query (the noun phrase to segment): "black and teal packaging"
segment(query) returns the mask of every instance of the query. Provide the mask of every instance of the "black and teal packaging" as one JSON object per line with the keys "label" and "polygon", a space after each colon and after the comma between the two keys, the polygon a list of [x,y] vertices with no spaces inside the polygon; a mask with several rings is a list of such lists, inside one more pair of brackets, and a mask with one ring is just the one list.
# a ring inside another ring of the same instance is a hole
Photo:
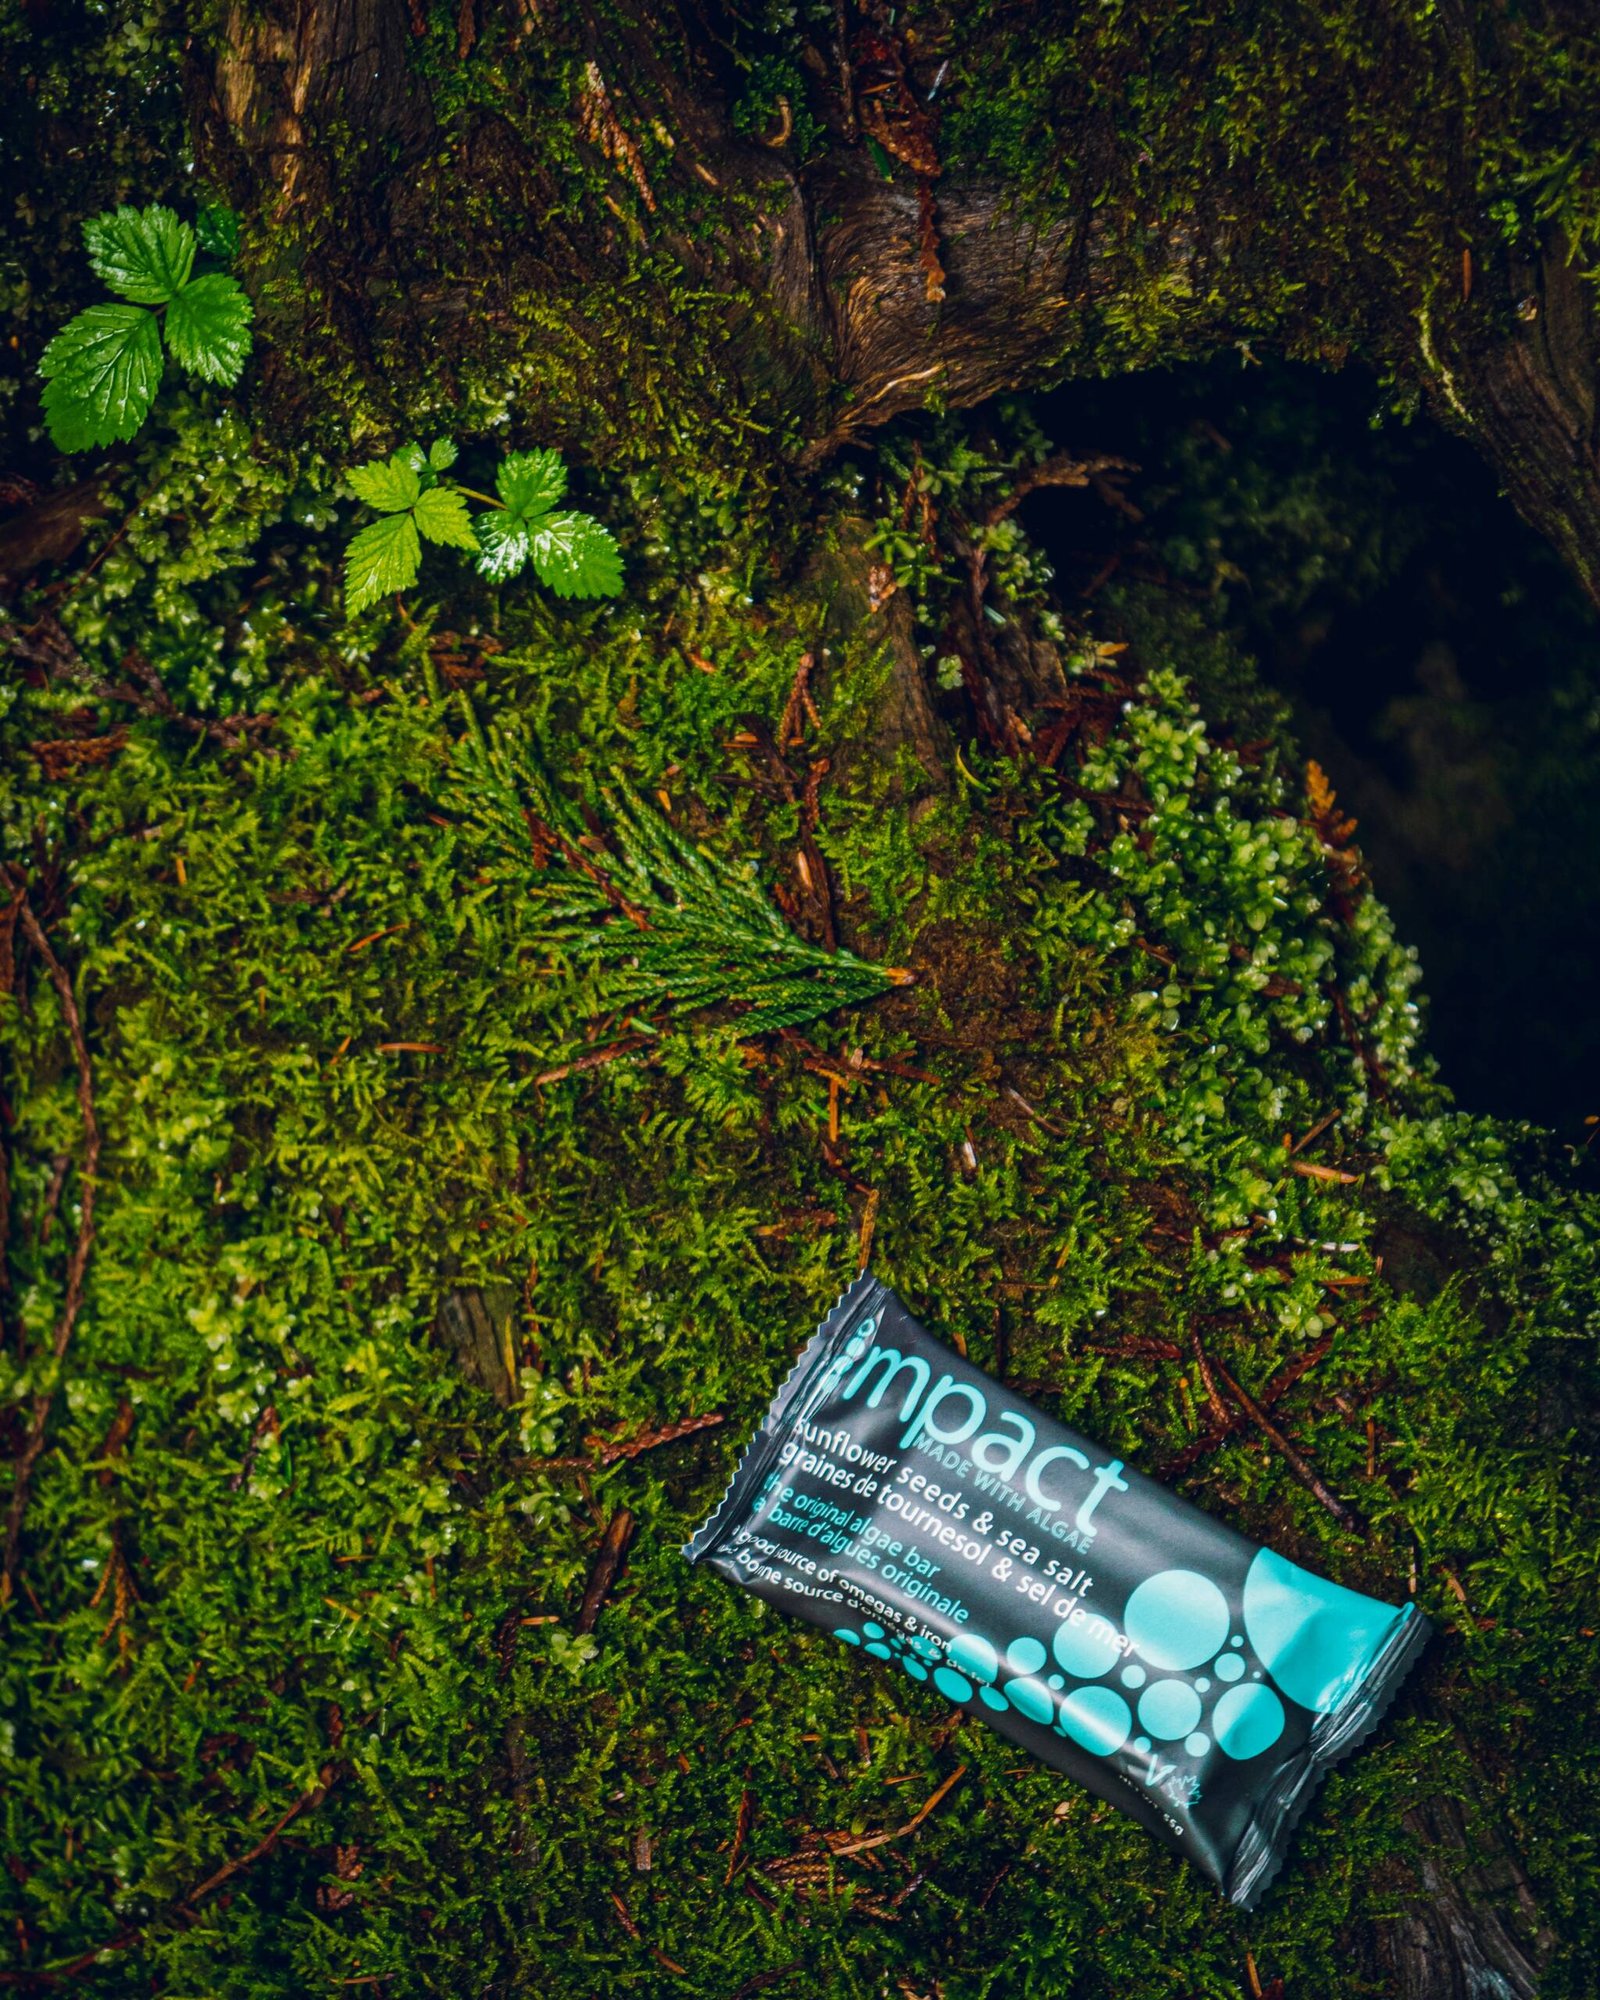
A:
{"label": "black and teal packaging", "polygon": [[1325,1771],[1369,1735],[1431,1632],[1425,1617],[1327,1581],[1241,1535],[1046,1415],[929,1335],[882,1282],[866,1274],[840,1298],[777,1393],[720,1506],[687,1546],[687,1556],[940,1693],[1138,1820],[1217,1882],[1232,1902],[1251,1909],[1280,1865],[1295,1825]]}

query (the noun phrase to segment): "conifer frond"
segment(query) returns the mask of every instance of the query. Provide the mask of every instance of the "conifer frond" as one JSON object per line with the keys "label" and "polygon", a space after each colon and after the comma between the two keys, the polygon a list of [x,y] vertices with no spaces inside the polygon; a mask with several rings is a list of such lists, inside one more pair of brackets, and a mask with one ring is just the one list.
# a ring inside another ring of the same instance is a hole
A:
{"label": "conifer frond", "polygon": [[798,937],[769,900],[753,862],[734,864],[711,859],[618,776],[598,800],[605,830],[602,838],[555,788],[527,741],[501,729],[486,739],[468,737],[457,749],[458,806],[524,874],[539,909],[541,931],[572,960],[593,971],[600,1007],[677,1016],[721,1005],[733,1009],[741,1037],[771,1032],[877,996],[906,976],[843,951],[826,951]]}

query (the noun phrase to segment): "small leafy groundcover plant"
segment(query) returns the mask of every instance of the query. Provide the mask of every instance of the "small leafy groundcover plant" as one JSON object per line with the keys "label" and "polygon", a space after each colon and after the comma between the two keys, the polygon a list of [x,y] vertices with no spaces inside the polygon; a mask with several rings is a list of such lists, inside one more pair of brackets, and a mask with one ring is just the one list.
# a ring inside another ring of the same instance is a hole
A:
{"label": "small leafy groundcover plant", "polygon": [[164,206],[155,203],[141,210],[127,205],[86,220],[82,228],[92,267],[123,303],[99,303],[78,314],[48,345],[38,367],[46,382],[42,402],[51,438],[61,450],[76,451],[133,438],[154,403],[168,355],[192,376],[226,387],[237,383],[251,346],[252,305],[236,279],[221,269],[195,273],[197,251],[224,262],[237,251],[238,221],[225,207],[205,207],[193,227]]}
{"label": "small leafy groundcover plant", "polygon": [[[511,454],[502,461],[496,476],[497,498],[442,477],[457,460],[455,442],[441,437],[425,451],[416,442],[403,445],[388,458],[354,468],[346,475],[357,497],[379,512],[381,518],[359,531],[346,548],[346,611],[352,616],[387,594],[407,589],[417,580],[423,539],[474,553],[480,573],[494,582],[506,581],[530,563],[541,581],[565,598],[617,595],[622,583],[619,552],[612,536],[600,522],[583,512],[555,506],[565,493],[567,473],[558,454],[549,448]],[[482,501],[487,511],[469,512],[467,499]]]}

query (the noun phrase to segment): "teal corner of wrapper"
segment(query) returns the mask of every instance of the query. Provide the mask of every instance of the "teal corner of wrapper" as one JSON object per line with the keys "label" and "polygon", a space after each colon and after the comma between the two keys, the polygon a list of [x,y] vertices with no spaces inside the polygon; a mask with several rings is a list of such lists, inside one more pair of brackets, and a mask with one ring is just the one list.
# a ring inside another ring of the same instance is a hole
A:
{"label": "teal corner of wrapper", "polygon": [[1433,1624],[1413,1603],[1396,1608],[1365,1598],[1360,1601],[1391,1613],[1389,1624],[1375,1650],[1367,1653],[1349,1677],[1342,1699],[1319,1719],[1306,1756],[1287,1768],[1259,1807],[1253,1824],[1238,1848],[1223,1887],[1229,1901],[1246,1913],[1254,1912],[1277,1881],[1291,1848],[1297,1830],[1327,1774],[1372,1738],[1435,1634]]}

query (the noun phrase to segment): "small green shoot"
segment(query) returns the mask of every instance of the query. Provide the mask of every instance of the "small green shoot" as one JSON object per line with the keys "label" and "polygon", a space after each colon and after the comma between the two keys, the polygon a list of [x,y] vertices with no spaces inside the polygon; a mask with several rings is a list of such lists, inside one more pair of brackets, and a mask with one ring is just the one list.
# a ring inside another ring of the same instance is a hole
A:
{"label": "small green shoot", "polygon": [[86,220],[83,231],[92,268],[125,303],[98,303],[75,316],[47,346],[38,367],[46,382],[42,402],[51,439],[63,451],[79,451],[131,439],[146,419],[160,386],[167,353],[192,377],[226,387],[238,382],[251,346],[252,305],[235,278],[220,270],[194,275],[197,248],[215,257],[231,256],[237,245],[237,217],[216,206],[203,211],[199,232],[166,207],[154,203],[142,210],[127,205]]}
{"label": "small green shoot", "polygon": [[[409,588],[417,580],[423,539],[474,553],[480,573],[494,582],[504,582],[530,564],[541,581],[563,598],[616,595],[622,588],[620,556],[612,534],[590,514],[554,507],[565,491],[566,472],[558,454],[548,449],[510,454],[496,473],[497,498],[442,478],[458,457],[454,441],[441,437],[425,453],[417,443],[406,444],[386,459],[351,469],[348,480],[357,497],[379,512],[381,518],[355,534],[346,552],[346,608],[351,617],[384,596]],[[470,513],[467,499],[483,501],[484,511]]]}

